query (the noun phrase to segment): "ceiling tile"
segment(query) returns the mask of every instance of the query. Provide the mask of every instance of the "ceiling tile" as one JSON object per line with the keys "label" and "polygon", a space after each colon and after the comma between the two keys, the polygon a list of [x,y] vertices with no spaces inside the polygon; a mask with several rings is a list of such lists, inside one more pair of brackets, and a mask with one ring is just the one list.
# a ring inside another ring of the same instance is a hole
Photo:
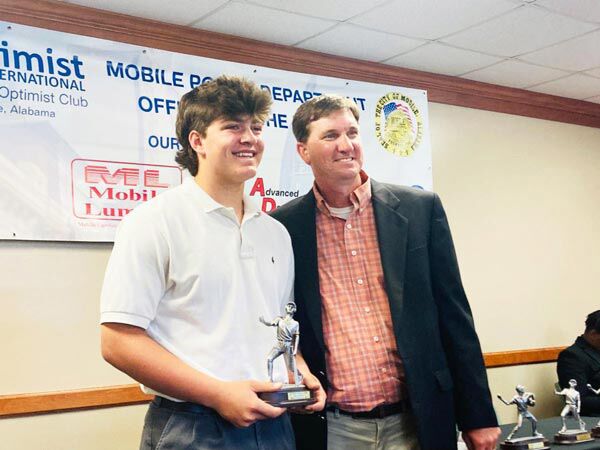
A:
{"label": "ceiling tile", "polygon": [[340,24],[334,28],[307,40],[297,46],[302,48],[326,53],[350,57],[370,61],[380,61],[413,49],[424,43],[424,41],[407,38],[396,35],[369,30],[350,24]]}
{"label": "ceiling tile", "polygon": [[524,6],[492,20],[441,40],[463,48],[506,57],[511,57],[526,53],[548,46],[593,30],[596,26],[550,12],[534,6]]}
{"label": "ceiling tile", "polygon": [[461,30],[510,10],[519,6],[509,2],[494,0],[463,0],[458,2],[443,0],[395,0],[350,20],[353,23],[374,29],[407,36],[428,39],[436,39]]}
{"label": "ceiling tile", "polygon": [[529,90],[576,99],[582,99],[600,95],[600,79],[580,74],[574,74],[564,78],[548,82],[540,85],[529,88]]}
{"label": "ceiling tile", "polygon": [[478,53],[451,47],[441,44],[431,43],[420,47],[403,55],[390,59],[384,63],[407,68],[408,68],[449,75],[458,75],[475,70],[500,61],[500,58],[490,56]]}
{"label": "ceiling tile", "polygon": [[187,25],[220,7],[228,1],[226,0],[177,0],[177,7],[165,7],[165,2],[161,0],[127,1],[116,0],[68,0],[67,3],[70,3],[134,16],[144,18],[156,20],[167,23],[182,25]]}
{"label": "ceiling tile", "polygon": [[194,27],[211,31],[215,31],[248,38],[286,45],[291,45],[321,32],[335,24],[336,22],[313,18],[245,3],[231,2],[214,13],[193,24]]}
{"label": "ceiling tile", "polygon": [[464,75],[463,78],[489,83],[518,88],[524,88],[566,76],[568,72],[558,70],[529,64],[515,60],[507,60]]}
{"label": "ceiling tile", "polygon": [[546,7],[551,10],[561,13],[580,20],[600,23],[600,2],[597,0],[538,0],[536,4]]}
{"label": "ceiling tile", "polygon": [[600,66],[600,51],[598,51],[598,45],[600,42],[600,31],[595,31],[582,36],[578,37],[529,54],[520,56],[519,59],[541,65],[569,71],[581,71],[586,70]]}
{"label": "ceiling tile", "polygon": [[247,2],[258,4],[264,6],[321,18],[340,21],[344,21],[356,15],[367,11],[388,0],[371,0],[367,2],[363,0],[305,0],[292,2],[288,0],[250,0]]}

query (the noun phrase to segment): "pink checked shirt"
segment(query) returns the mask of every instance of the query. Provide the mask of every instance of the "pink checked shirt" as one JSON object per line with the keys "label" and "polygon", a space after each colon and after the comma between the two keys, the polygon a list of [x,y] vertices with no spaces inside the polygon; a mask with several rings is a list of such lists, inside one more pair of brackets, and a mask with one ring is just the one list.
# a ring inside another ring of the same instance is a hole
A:
{"label": "pink checked shirt", "polygon": [[329,208],[315,183],[313,188],[318,208],[316,222],[320,291],[322,302],[322,317],[329,382],[328,402],[350,412],[368,411],[381,404],[398,402],[402,397],[402,388],[404,377],[402,365],[395,342],[387,294],[384,289],[384,280],[371,197],[371,188],[367,174],[361,172],[363,184],[351,194],[353,209],[347,220],[332,216]]}

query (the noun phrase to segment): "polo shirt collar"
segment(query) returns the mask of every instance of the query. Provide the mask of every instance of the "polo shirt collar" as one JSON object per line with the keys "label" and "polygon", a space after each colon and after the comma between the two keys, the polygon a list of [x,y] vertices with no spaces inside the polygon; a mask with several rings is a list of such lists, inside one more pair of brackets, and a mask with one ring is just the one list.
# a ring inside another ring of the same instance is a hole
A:
{"label": "polo shirt collar", "polygon": [[[368,204],[371,200],[372,195],[371,188],[371,184],[369,180],[369,176],[361,169],[360,175],[362,184],[353,191],[349,196],[351,202],[353,207],[353,211],[357,210],[362,211]],[[318,210],[328,216],[331,216],[329,206],[320,192],[315,180],[313,186],[313,190]]]}
{"label": "polo shirt collar", "polygon": [[[205,213],[221,210],[226,210],[233,209],[220,204],[211,197],[198,185],[193,177],[186,178],[183,183],[185,189],[191,194],[198,205],[202,208]],[[244,219],[254,216],[260,215],[261,211],[257,204],[253,201],[251,197],[244,193],[243,199],[244,209]]]}

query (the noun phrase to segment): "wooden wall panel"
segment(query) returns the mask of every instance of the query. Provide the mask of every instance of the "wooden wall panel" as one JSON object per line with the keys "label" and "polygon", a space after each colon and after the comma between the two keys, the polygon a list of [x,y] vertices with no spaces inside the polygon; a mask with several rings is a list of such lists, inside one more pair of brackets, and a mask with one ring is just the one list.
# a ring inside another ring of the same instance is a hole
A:
{"label": "wooden wall panel", "polygon": [[[37,414],[61,412],[82,409],[119,406],[146,403],[151,400],[152,396],[143,394],[137,384],[45,393],[36,393],[0,396],[0,418]],[[491,353],[484,354],[485,363],[487,368],[503,367],[527,364],[547,363],[555,361],[558,354],[564,347],[544,348]]]}

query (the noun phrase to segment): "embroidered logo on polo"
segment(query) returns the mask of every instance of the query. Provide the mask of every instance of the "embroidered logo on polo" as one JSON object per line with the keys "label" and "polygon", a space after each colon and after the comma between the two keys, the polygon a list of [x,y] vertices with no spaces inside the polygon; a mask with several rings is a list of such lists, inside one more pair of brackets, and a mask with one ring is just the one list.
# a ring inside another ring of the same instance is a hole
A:
{"label": "embroidered logo on polo", "polygon": [[393,92],[387,94],[378,100],[375,110],[375,129],[378,142],[389,152],[395,155],[403,157],[410,156],[418,147],[421,141],[423,132],[423,121],[419,110],[417,106],[410,97],[397,92]]}

